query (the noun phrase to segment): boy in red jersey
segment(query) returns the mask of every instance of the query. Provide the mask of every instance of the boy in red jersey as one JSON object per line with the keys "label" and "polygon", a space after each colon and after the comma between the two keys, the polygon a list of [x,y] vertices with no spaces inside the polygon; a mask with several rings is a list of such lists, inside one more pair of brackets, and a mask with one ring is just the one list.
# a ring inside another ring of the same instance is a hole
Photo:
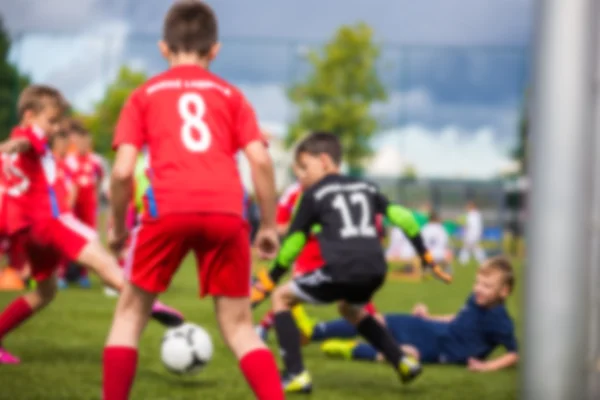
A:
{"label": "boy in red jersey", "polygon": [[137,366],[137,346],[147,321],[147,312],[158,294],[165,291],[185,255],[191,251],[195,253],[200,280],[201,295],[213,295],[217,317],[224,340],[239,361],[240,368],[258,399],[279,400],[284,398],[274,357],[253,330],[250,306],[250,249],[248,225],[243,216],[243,190],[234,156],[238,150],[243,150],[253,172],[254,186],[261,210],[262,225],[257,234],[258,251],[264,257],[273,257],[278,247],[275,219],[275,195],[273,166],[252,109],[239,90],[208,71],[208,67],[218,53],[217,20],[211,8],[201,1],[177,1],[168,11],[159,48],[171,68],[153,78],[133,92],[123,109],[116,130],[113,144],[117,152],[111,176],[111,203],[114,225],[111,241],[114,252],[119,252],[129,236],[125,223],[125,214],[132,195],[132,183],[138,153],[145,145],[149,152],[149,187],[144,196],[145,205],[140,226],[134,231],[129,259],[125,269],[129,280],[118,302],[103,358],[104,365],[103,388],[104,400],[126,400],[129,396]]}
{"label": "boy in red jersey", "polygon": [[[65,163],[66,167],[68,168],[76,187],[76,195],[73,210],[74,215],[84,223],[96,231],[97,225],[98,203],[98,188],[104,174],[104,170],[100,156],[92,152],[92,139],[90,134],[80,122],[74,119],[70,119],[68,126],[69,140],[73,143],[75,150],[66,156]],[[89,288],[91,284],[85,268],[79,268],[78,284],[83,288]]]}
{"label": "boy in red jersey", "polygon": [[[95,271],[106,282],[119,290],[124,286],[124,278],[113,257],[102,247],[91,229],[79,221],[68,212],[66,187],[58,178],[55,159],[48,145],[48,139],[52,139],[60,130],[66,102],[57,90],[48,86],[31,85],[20,94],[18,109],[24,125],[14,130],[9,140],[0,144],[0,152],[8,154],[10,159],[9,172],[7,211],[10,217],[7,221],[7,230],[11,238],[11,246],[23,242],[23,250],[31,267],[32,275],[37,283],[36,289],[14,300],[0,315],[0,340],[26,320],[51,302],[57,291],[55,272],[62,259],[75,260]],[[6,352],[0,344],[0,364],[19,363],[19,359]],[[169,312],[169,317],[176,316],[174,312]]]}
{"label": "boy in red jersey", "polygon": [[[73,210],[76,196],[76,188],[72,178],[71,172],[66,163],[66,159],[69,145],[69,138],[68,131],[69,127],[66,120],[61,130],[55,136],[51,137],[48,141],[56,163],[56,171],[57,175],[56,180],[56,185],[63,185],[67,200],[67,208],[69,211]],[[65,277],[67,272],[68,260],[63,258],[58,269],[58,288],[65,288],[67,285]]]}

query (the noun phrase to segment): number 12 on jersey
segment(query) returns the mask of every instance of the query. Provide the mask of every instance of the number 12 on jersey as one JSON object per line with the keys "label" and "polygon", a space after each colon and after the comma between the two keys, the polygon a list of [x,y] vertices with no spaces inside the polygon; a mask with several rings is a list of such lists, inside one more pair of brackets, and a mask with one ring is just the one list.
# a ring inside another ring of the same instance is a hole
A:
{"label": "number 12 on jersey", "polygon": [[[342,227],[340,230],[340,235],[343,239],[361,237],[369,238],[377,236],[377,232],[371,221],[372,217],[372,211],[366,194],[362,192],[353,192],[349,194],[348,199],[342,194],[337,194],[332,201],[332,206],[339,212],[342,222]],[[358,225],[353,221],[353,217],[350,206],[358,206],[360,210],[359,217],[360,220]]]}
{"label": "number 12 on jersey", "polygon": [[181,95],[178,101],[178,112],[183,121],[181,128],[181,138],[184,145],[190,152],[205,152],[210,146],[212,137],[210,130],[204,119],[206,111],[206,105],[201,95],[195,92],[189,92]]}

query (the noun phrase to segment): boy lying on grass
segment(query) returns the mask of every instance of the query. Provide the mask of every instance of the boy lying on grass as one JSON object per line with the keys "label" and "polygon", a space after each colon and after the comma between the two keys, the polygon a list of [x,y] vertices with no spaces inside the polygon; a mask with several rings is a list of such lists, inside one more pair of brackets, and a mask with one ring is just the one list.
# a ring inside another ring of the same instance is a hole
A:
{"label": "boy lying on grass", "polygon": [[[494,371],[514,366],[519,360],[513,322],[505,306],[505,301],[512,292],[515,282],[512,264],[501,256],[484,261],[477,274],[472,292],[462,309],[457,314],[442,316],[431,316],[426,305],[418,304],[414,307],[412,315],[404,314],[388,314],[383,316],[388,327],[404,352],[418,358],[423,363],[463,364],[473,371]],[[357,334],[354,328],[344,320],[335,320],[315,325],[310,333],[311,341],[323,341],[322,350],[328,356],[353,360],[382,361],[382,357],[374,348],[365,343],[340,339],[354,338]],[[506,348],[506,353],[494,359],[487,358],[499,346]]]}

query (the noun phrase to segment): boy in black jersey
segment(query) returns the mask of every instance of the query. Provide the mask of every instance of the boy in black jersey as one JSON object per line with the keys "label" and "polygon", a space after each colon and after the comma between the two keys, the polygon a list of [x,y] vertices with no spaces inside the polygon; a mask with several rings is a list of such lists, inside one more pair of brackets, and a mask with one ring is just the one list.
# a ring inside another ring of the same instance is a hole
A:
{"label": "boy in black jersey", "polygon": [[[385,214],[393,224],[403,229],[426,264],[431,265],[433,260],[425,247],[419,232],[419,225],[409,210],[390,203],[373,184],[339,174],[342,152],[341,145],[337,137],[328,133],[313,133],[301,142],[296,149],[297,176],[305,188],[283,244],[268,277],[263,277],[254,284],[252,297],[255,306],[271,292],[276,330],[286,370],[282,381],[286,392],[310,392],[312,388],[311,377],[303,365],[300,347],[300,334],[289,309],[295,305],[304,302],[316,304],[338,302],[339,311],[375,349],[381,352],[398,373],[403,382],[412,381],[421,371],[421,367],[415,359],[401,352],[388,330],[365,311],[364,307],[384,282],[387,270],[387,266],[375,225],[376,213]],[[325,264],[321,269],[294,279],[275,288],[276,284],[287,271],[302,248],[309,232],[316,232]]]}

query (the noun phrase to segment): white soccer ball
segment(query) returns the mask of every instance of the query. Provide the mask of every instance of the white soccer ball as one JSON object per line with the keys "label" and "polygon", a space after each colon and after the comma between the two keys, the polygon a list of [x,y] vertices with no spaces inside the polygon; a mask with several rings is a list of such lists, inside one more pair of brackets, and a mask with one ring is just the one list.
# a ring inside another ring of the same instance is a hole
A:
{"label": "white soccer ball", "polygon": [[163,338],[161,349],[161,359],[166,368],[170,371],[177,374],[197,374],[211,360],[213,352],[213,344],[209,334],[206,330],[199,326],[191,323],[186,323],[178,327],[167,330]]}

